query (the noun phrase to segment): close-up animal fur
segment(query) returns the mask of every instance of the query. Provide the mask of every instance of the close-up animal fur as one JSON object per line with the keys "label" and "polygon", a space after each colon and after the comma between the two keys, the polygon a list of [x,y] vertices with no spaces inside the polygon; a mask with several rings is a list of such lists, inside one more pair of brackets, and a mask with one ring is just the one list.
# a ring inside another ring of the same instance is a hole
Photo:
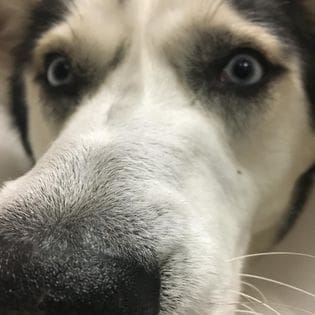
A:
{"label": "close-up animal fur", "polygon": [[248,265],[239,257],[268,250],[286,235],[302,212],[311,189],[315,150],[315,7],[311,0],[0,0],[0,104],[9,117],[11,128],[16,130],[33,166],[24,175],[3,185],[0,194],[0,314],[169,315],[255,314],[252,305],[241,304],[241,275]]}

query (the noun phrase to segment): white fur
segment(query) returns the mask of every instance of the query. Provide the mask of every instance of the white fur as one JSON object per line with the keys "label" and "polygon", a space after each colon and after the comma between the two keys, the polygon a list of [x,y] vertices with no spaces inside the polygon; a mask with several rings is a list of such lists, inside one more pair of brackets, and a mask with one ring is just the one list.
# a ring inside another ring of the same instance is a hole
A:
{"label": "white fur", "polygon": [[[66,22],[54,27],[39,41],[34,54],[34,63],[29,65],[25,76],[30,119],[30,140],[37,162],[34,168],[21,179],[7,184],[0,194],[0,210],[25,199],[45,203],[49,199],[39,200],[36,192],[43,188],[58,204],[60,196],[50,191],[50,185],[57,185],[61,196],[66,195],[72,203],[81,200],[86,183],[95,187],[107,178],[95,178],[95,165],[102,165],[102,169],[108,177],[112,170],[102,162],[101,155],[117,158],[121,164],[116,171],[127,177],[112,194],[123,194],[132,186],[134,198],[142,197],[147,205],[170,204],[161,217],[156,218],[150,233],[156,240],[155,248],[161,261],[166,257],[171,257],[168,266],[172,272],[170,277],[166,277],[168,270],[162,270],[161,315],[201,315],[233,313],[240,285],[239,273],[243,263],[231,264],[229,259],[245,254],[251,241],[256,249],[270,243],[286,210],[296,180],[314,161],[314,137],[308,122],[307,101],[301,82],[298,58],[289,58],[284,61],[290,72],[280,79],[263,106],[267,107],[263,114],[250,119],[245,133],[232,133],[223,118],[210,109],[206,110],[201,100],[193,101],[192,95],[179,79],[161,52],[166,48],[178,54],[184,49],[182,33],[190,23],[207,27],[232,29],[239,33],[246,32],[246,38],[257,41],[260,46],[266,46],[271,59],[281,60],[282,54],[278,40],[264,28],[248,22],[224,3],[217,12],[215,19],[209,19],[214,10],[207,1],[186,2],[171,1],[148,1],[145,5],[145,14],[139,16],[136,9],[125,11],[111,1],[93,1],[77,0]],[[33,79],[42,54],[56,45],[72,51],[81,48],[88,57],[101,63],[109,59],[122,40],[127,40],[131,48],[122,65],[109,76],[92,96],[85,97],[75,112],[67,121],[60,123],[48,118],[43,108],[41,89]],[[135,218],[144,221],[149,218],[142,218],[135,208]],[[94,32],[94,26],[107,32]],[[175,303],[169,297],[182,297]],[[66,216],[67,209],[61,209],[62,214]],[[176,7],[175,19],[172,13]],[[261,34],[257,40],[257,31]]]}

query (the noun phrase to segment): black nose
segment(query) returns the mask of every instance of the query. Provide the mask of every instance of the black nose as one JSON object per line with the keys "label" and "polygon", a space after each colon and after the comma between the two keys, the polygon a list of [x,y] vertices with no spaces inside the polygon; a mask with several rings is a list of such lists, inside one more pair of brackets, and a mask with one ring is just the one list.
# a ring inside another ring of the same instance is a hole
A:
{"label": "black nose", "polygon": [[154,315],[159,314],[159,299],[160,281],[158,268],[149,263],[150,267],[130,259],[125,259],[106,254],[95,254],[87,252],[81,253],[76,252],[64,254],[39,254],[24,246],[19,245],[0,250],[0,314],[5,315],[9,314],[38,315],[123,315]]}

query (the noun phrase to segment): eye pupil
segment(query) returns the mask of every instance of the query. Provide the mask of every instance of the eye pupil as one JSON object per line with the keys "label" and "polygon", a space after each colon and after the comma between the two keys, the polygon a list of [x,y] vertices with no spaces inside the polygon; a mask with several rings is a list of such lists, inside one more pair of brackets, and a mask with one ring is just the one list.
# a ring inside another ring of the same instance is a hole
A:
{"label": "eye pupil", "polygon": [[233,70],[234,76],[242,80],[246,80],[252,76],[254,72],[254,68],[252,63],[250,60],[246,59],[242,58],[244,59],[239,59],[235,64]]}
{"label": "eye pupil", "polygon": [[262,60],[251,53],[242,53],[244,54],[239,54],[231,58],[227,65],[225,67],[221,76],[221,81],[232,84],[238,87],[249,87],[261,83],[266,73],[266,69]]}
{"label": "eye pupil", "polygon": [[47,80],[50,86],[54,87],[58,87],[66,85],[70,83],[72,83],[71,82],[73,78],[71,65],[65,57],[56,55],[58,56],[53,56],[51,60],[48,61],[47,70]]}
{"label": "eye pupil", "polygon": [[58,62],[60,63],[56,64],[54,72],[55,78],[56,79],[61,81],[65,79],[69,76],[70,71],[70,67],[69,64],[64,61],[60,61]]}

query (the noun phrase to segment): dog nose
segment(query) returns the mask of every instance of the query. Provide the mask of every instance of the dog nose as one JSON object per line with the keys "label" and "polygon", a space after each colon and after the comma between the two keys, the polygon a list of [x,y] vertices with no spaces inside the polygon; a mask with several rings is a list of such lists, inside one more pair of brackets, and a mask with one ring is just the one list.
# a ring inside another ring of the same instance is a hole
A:
{"label": "dog nose", "polygon": [[146,264],[127,259],[106,254],[94,254],[86,251],[82,253],[75,252],[65,254],[37,253],[26,246],[13,245],[0,250],[0,314],[4,315],[8,314],[57,315],[154,315],[159,314],[159,302],[160,280],[158,267],[154,264]]}

